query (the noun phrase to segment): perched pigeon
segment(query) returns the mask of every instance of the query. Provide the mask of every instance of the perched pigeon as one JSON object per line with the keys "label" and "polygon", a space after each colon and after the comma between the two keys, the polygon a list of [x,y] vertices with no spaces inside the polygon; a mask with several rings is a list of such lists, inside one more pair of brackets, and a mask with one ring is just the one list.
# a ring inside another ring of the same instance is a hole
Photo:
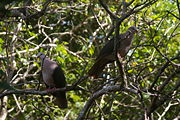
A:
{"label": "perched pigeon", "polygon": [[[66,87],[66,82],[64,74],[60,66],[55,62],[46,57],[46,55],[40,52],[41,53],[38,53],[37,57],[40,57],[41,61],[42,73],[43,80],[48,88],[61,88]],[[66,96],[66,92],[58,91],[60,92],[56,92],[52,94],[56,99],[56,103],[59,107],[60,108],[66,108],[68,107],[67,102]]]}
{"label": "perched pigeon", "polygon": [[[94,64],[91,68],[88,73],[90,75],[88,76],[93,76],[95,78],[99,77],[98,76],[103,70],[107,64],[115,61],[114,46],[115,39],[114,38],[112,39],[103,47]],[[126,32],[122,34],[120,34],[119,38],[116,45],[117,47],[117,53],[118,57],[124,58],[129,50],[130,48],[131,43],[133,39],[135,33],[137,33],[137,28],[134,26],[130,26],[132,27],[128,28],[127,32]]]}

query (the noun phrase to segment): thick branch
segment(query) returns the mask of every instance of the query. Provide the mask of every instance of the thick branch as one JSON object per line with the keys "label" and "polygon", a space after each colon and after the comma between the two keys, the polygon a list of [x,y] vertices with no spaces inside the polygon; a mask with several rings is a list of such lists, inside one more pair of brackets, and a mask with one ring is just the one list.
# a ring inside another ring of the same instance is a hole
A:
{"label": "thick branch", "polygon": [[[148,109],[148,116],[150,116],[152,112],[153,112],[159,107],[163,104],[164,104],[164,102],[170,99],[174,95],[176,91],[180,86],[180,80],[178,80],[174,87],[174,89],[172,91],[165,95],[160,97],[161,96],[154,96],[152,100],[152,102],[149,108]],[[169,76],[166,80],[159,88],[158,92],[161,92],[166,85],[167,83],[168,82],[176,75],[180,72],[180,69],[177,70]]]}
{"label": "thick branch", "polygon": [[115,31],[115,35],[114,48],[116,61],[118,65],[121,77],[122,81],[122,86],[124,83],[124,72],[122,64],[119,58],[118,59],[118,55],[115,53],[119,53],[118,52],[117,44],[119,36],[119,32],[120,28],[119,27],[121,23],[118,21],[116,21]]}
{"label": "thick branch", "polygon": [[163,65],[160,69],[157,75],[158,76],[156,76],[154,81],[150,87],[150,89],[151,91],[157,82],[159,78],[164,71],[170,64],[169,65],[170,62],[171,61],[176,60],[174,59],[179,59],[180,57],[178,54],[176,57],[172,58]]}
{"label": "thick branch", "polygon": [[14,94],[25,94],[40,95],[45,95],[59,91],[66,91],[77,90],[81,90],[83,89],[76,87],[75,89],[75,86],[68,86],[65,88],[59,88],[50,90],[46,91],[48,90],[41,91],[37,91],[34,89],[28,90],[26,89],[22,90],[18,89],[6,91],[0,94],[0,98],[2,98],[2,97]]}
{"label": "thick branch", "polygon": [[86,103],[84,107],[79,114],[78,118],[75,120],[83,120],[86,115],[87,112],[92,105],[96,98],[97,98],[103,95],[104,94],[108,94],[110,92],[123,91],[121,90],[128,92],[130,92],[136,94],[139,92],[133,89],[127,88],[123,88],[119,85],[115,85],[113,86],[109,86],[98,91],[93,94]]}
{"label": "thick branch", "polygon": [[116,19],[117,17],[108,7],[105,3],[104,5],[104,2],[101,0],[99,0],[99,1],[102,6],[110,16],[111,18]]}

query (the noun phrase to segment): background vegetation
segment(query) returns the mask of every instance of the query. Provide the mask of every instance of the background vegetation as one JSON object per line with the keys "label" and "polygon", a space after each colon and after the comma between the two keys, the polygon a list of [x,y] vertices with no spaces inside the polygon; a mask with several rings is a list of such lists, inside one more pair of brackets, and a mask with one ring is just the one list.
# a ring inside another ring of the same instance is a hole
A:
{"label": "background vegetation", "polygon": [[[179,111],[180,93],[179,89],[180,83],[180,9],[178,0],[1,0],[0,7],[0,96],[1,100],[0,115],[0,120],[28,120],[46,120],[50,119],[55,120],[59,120],[63,119],[70,120],[79,119],[136,120],[177,120],[180,116]],[[109,64],[98,79],[93,79],[87,76],[87,72],[93,64],[97,55],[106,42],[114,36],[125,31],[132,25],[139,27],[139,32],[135,36],[131,49],[123,62],[124,76],[125,84],[123,88],[119,87],[122,82],[122,76],[119,71],[116,63]],[[45,87],[39,76],[40,70],[40,60],[34,56],[39,52],[43,52],[51,58],[59,63],[64,71],[68,86],[74,86],[68,89],[67,96],[69,107],[68,109],[62,110],[53,104],[53,97],[45,92]]]}

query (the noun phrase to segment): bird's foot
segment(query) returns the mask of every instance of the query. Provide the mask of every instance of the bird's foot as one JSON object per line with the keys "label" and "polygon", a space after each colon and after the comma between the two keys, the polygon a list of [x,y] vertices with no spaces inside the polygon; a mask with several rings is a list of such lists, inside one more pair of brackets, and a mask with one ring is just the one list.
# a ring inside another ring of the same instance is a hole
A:
{"label": "bird's foot", "polygon": [[49,92],[56,90],[56,87],[51,87],[53,88],[47,88],[46,91]]}

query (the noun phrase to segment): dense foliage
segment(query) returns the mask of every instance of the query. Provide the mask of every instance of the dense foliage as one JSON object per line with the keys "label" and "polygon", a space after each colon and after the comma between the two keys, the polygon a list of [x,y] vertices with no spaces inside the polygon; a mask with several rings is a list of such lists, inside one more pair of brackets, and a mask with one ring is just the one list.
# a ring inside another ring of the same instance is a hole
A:
{"label": "dense foliage", "polygon": [[[9,91],[23,90],[42,91],[46,89],[40,77],[40,60],[35,57],[38,52],[42,52],[59,63],[64,71],[68,85],[71,86],[77,83],[78,90],[68,90],[67,96],[69,107],[63,111],[54,105],[52,96],[48,94],[43,95],[25,94],[26,93],[9,94],[1,96],[0,119],[5,119],[9,120],[14,119],[22,120],[27,119],[39,119],[43,120],[50,119],[54,120],[69,119],[107,119],[130,120],[146,119],[163,120],[171,120],[179,117],[180,85],[180,38],[180,8],[178,0],[109,0],[17,0],[4,0],[0,5],[0,86],[0,95]],[[130,50],[123,62],[124,79],[125,83],[123,90],[117,88],[122,82],[122,78],[118,68],[116,62],[107,65],[102,74],[97,80],[90,77],[86,77],[88,71],[93,64],[97,55],[106,42],[116,35],[118,28],[120,33],[124,32],[132,25],[137,26],[139,29],[134,39]],[[122,19],[117,26],[117,18]],[[108,87],[112,87],[111,91]]]}

